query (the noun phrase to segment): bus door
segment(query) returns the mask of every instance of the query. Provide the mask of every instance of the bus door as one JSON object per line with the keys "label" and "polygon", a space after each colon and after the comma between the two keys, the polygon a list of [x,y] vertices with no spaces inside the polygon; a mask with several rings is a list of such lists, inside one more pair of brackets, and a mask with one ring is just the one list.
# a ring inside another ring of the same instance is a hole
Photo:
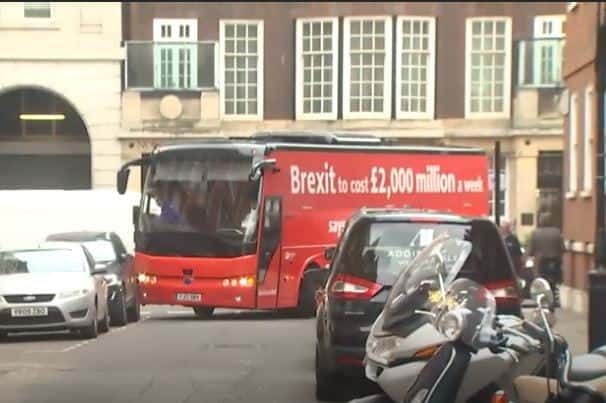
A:
{"label": "bus door", "polygon": [[264,198],[260,226],[257,268],[257,307],[261,309],[269,309],[276,308],[280,277],[282,238],[282,197],[269,195]]}

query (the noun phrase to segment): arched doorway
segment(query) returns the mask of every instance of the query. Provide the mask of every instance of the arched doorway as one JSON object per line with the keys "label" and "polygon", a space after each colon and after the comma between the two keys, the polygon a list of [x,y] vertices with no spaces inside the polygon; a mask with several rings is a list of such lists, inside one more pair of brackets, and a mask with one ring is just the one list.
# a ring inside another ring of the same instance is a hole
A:
{"label": "arched doorway", "polygon": [[70,190],[91,188],[91,150],[88,132],[82,118],[72,105],[62,97],[48,90],[32,87],[19,87],[0,93],[0,190],[29,189],[63,189]]}

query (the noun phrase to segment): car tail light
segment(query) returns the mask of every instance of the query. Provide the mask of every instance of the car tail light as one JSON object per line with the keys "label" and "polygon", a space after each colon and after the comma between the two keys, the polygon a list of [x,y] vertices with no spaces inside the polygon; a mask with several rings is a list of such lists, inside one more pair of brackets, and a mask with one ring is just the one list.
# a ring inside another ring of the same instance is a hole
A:
{"label": "car tail light", "polygon": [[520,297],[516,288],[512,281],[504,281],[506,282],[492,283],[487,285],[487,288],[493,293],[494,297],[498,299],[519,300]]}
{"label": "car tail light", "polygon": [[359,278],[351,275],[339,274],[334,279],[330,288],[330,293],[332,297],[349,300],[368,300],[375,296],[382,288],[383,286],[374,282]]}

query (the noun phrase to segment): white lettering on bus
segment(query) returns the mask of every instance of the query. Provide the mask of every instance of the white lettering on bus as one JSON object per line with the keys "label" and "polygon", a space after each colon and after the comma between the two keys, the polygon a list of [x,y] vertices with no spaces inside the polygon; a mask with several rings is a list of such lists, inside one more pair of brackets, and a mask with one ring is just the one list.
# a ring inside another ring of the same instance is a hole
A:
{"label": "white lettering on bus", "polygon": [[454,174],[444,174],[440,173],[440,166],[436,165],[431,165],[426,167],[425,173],[420,173],[416,175],[416,186],[417,192],[424,193],[452,193],[456,192],[456,179]]}
{"label": "white lettering on bus", "polygon": [[296,165],[292,165],[290,169],[290,174],[291,194],[337,194],[335,179],[336,175],[334,167],[327,163],[324,163],[324,170],[319,172],[313,171],[306,171],[302,170]]}

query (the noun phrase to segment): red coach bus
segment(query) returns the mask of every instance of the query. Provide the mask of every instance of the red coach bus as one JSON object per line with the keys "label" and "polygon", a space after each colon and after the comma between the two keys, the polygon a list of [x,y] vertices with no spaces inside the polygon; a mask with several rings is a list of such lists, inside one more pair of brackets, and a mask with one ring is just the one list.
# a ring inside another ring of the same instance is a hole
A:
{"label": "red coach bus", "polygon": [[215,308],[260,309],[298,308],[302,313],[313,314],[315,307],[315,292],[323,280],[327,263],[323,252],[336,244],[348,218],[361,207],[388,207],[437,210],[468,216],[488,216],[488,159],[481,149],[397,146],[375,137],[325,134],[259,134],[247,138],[227,138],[158,147],[149,155],[123,165],[117,176],[118,193],[123,194],[127,186],[129,167],[140,165],[146,173],[140,206],[134,209],[135,231],[135,269],[139,279],[141,303],[191,306],[199,317],[210,316]]}

